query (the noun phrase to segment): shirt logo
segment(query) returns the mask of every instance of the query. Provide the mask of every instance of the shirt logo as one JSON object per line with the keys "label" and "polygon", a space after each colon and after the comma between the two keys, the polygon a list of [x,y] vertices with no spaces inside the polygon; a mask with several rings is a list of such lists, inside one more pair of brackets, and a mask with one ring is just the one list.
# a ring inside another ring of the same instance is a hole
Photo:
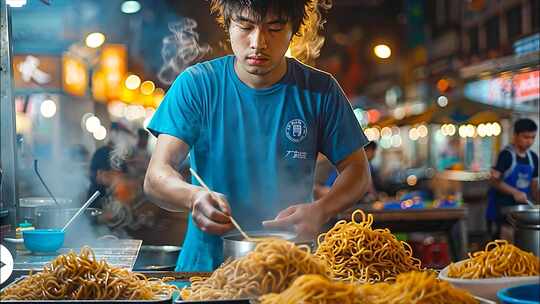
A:
{"label": "shirt logo", "polygon": [[285,158],[288,159],[307,159],[307,152],[291,150],[287,151],[286,152]]}
{"label": "shirt logo", "polygon": [[289,121],[286,126],[286,134],[287,138],[293,142],[298,143],[300,142],[306,137],[307,133],[307,125],[303,120],[299,119],[294,119],[290,121]]}
{"label": "shirt logo", "polygon": [[516,187],[519,189],[523,190],[528,188],[530,185],[530,179],[529,174],[526,174],[518,173],[518,178],[516,183]]}

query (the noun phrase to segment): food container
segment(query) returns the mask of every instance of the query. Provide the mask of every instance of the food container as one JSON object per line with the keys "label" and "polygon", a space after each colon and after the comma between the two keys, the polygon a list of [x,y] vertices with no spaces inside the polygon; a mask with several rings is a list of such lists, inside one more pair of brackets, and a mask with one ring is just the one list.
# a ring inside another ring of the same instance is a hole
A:
{"label": "food container", "polygon": [[169,271],[174,270],[181,248],[177,246],[161,246],[143,245],[140,249],[135,263],[134,270],[145,271]]}
{"label": "food container", "polygon": [[[540,280],[540,276],[505,277],[495,278],[473,279],[465,279],[448,277],[449,265],[439,273],[439,278],[444,281],[446,281],[453,285],[454,287],[464,289],[468,291],[473,295],[495,301],[497,300],[497,293],[500,289],[518,286],[524,284],[529,284],[536,283]],[[466,260],[455,263],[459,265],[468,261]]]}
{"label": "food container", "polygon": [[189,304],[214,304],[212,303],[219,304],[255,304],[259,302],[255,300],[245,299],[224,300],[192,300],[194,301],[184,300],[186,301],[179,299],[178,300],[174,302],[178,304],[184,304],[182,303]]}
{"label": "food container", "polygon": [[518,205],[506,210],[508,220],[512,225],[514,229],[514,242],[516,246],[525,251],[533,252],[536,256],[540,256],[540,208],[532,208],[527,205]]}
{"label": "food container", "polygon": [[[46,208],[38,208],[35,213],[36,215],[36,225],[38,228],[49,229],[60,228],[64,226],[80,208],[63,208],[61,209],[53,207],[48,207]],[[102,212],[100,209],[92,208],[88,208],[83,211],[83,214],[72,223],[70,227],[77,227],[79,222],[86,220],[90,222],[94,221],[96,217],[102,214]]]}
{"label": "food container", "polygon": [[[251,251],[255,249],[257,242],[245,240],[241,233],[236,232],[226,234],[222,237],[223,241],[223,254],[225,261],[229,258],[235,259],[244,256]],[[296,239],[296,235],[292,232],[286,231],[246,231],[246,234],[250,237],[259,238],[270,237],[279,238],[293,242],[297,245],[307,245],[311,247],[313,243],[312,241],[301,241]]]}
{"label": "food container", "polygon": [[[28,221],[32,223],[35,227],[42,228],[36,225],[37,214],[38,210],[49,208],[53,208],[58,211],[58,207],[52,198],[48,197],[26,197],[19,199],[19,207],[17,211],[17,215],[20,221]],[[56,200],[60,208],[66,208],[72,206],[72,200],[64,198],[57,198]]]}
{"label": "food container", "polygon": [[[36,304],[41,303],[45,304],[56,303],[110,303],[121,304],[126,303],[124,304],[139,303],[168,304],[172,303],[172,296],[167,296],[163,295],[161,298],[153,300],[7,300],[1,299],[1,303],[29,303]],[[25,275],[14,280],[11,284],[7,285],[4,289],[18,282],[26,277]]]}
{"label": "food container", "polygon": [[26,248],[30,251],[34,253],[48,253],[55,252],[63,246],[64,240],[64,231],[57,229],[37,229],[31,230],[23,231],[24,244]]}
{"label": "food container", "polygon": [[514,287],[502,289],[498,291],[497,295],[500,301],[505,304],[536,304],[540,303],[540,284],[529,284],[527,285],[522,285]]}

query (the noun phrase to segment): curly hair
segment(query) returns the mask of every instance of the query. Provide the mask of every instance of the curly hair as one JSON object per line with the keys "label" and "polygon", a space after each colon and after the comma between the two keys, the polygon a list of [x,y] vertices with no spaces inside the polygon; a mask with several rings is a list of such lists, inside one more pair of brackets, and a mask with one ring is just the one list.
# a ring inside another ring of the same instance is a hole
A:
{"label": "curly hair", "polygon": [[321,12],[328,10],[332,7],[332,0],[210,0],[211,13],[217,15],[217,22],[227,31],[229,27],[231,19],[240,12],[247,10],[254,15],[258,22],[262,21],[268,12],[273,13],[286,22],[290,21],[292,26],[293,38],[291,42],[290,49],[293,57],[307,64],[313,64],[315,59],[319,56],[320,50],[324,43],[324,37],[318,32],[322,30],[325,21]]}
{"label": "curly hair", "polygon": [[223,28],[228,29],[231,19],[236,14],[246,9],[250,12],[252,12],[257,21],[262,21],[269,11],[270,12],[276,15],[281,19],[287,22],[290,21],[292,25],[293,34],[298,33],[299,29],[303,25],[306,18],[306,8],[310,5],[313,0],[210,0],[211,12],[217,15],[217,21]]}

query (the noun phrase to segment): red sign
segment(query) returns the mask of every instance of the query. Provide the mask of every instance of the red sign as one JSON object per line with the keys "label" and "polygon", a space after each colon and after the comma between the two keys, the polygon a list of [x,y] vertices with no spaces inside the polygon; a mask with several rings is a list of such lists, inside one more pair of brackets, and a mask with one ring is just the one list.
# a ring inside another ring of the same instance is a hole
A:
{"label": "red sign", "polygon": [[517,74],[513,77],[513,81],[515,101],[519,103],[540,98],[540,71],[536,71],[526,72]]}

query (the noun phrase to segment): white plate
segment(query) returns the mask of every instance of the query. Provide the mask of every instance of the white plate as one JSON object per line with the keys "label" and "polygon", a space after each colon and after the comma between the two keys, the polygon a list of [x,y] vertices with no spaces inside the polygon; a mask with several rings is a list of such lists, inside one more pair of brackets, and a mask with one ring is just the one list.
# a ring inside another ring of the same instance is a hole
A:
{"label": "white plate", "polygon": [[[467,290],[468,291],[475,296],[482,297],[487,299],[497,301],[497,291],[503,288],[511,287],[526,284],[536,283],[540,280],[540,276],[505,277],[495,278],[473,279],[452,278],[448,277],[449,266],[446,266],[439,274],[439,278],[450,283],[455,287]],[[456,263],[458,265],[467,261],[467,259]]]}
{"label": "white plate", "polygon": [[10,238],[6,237],[5,239],[4,237],[4,241],[11,243],[15,243],[20,244],[24,243],[24,239],[22,238]]}

